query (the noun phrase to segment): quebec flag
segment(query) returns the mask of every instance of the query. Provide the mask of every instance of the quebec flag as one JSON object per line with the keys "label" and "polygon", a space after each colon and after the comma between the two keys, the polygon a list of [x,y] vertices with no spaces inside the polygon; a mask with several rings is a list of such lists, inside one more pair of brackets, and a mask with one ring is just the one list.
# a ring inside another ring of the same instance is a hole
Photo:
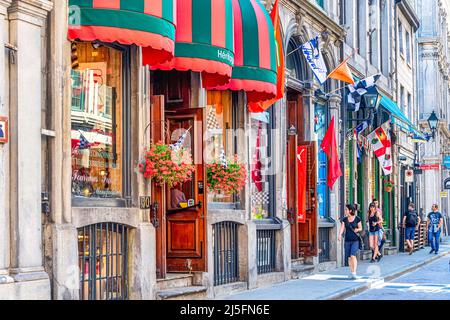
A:
{"label": "quebec flag", "polygon": [[315,76],[321,85],[327,80],[328,74],[327,68],[319,47],[319,41],[317,35],[315,38],[304,44],[301,47],[306,60],[313,71]]}

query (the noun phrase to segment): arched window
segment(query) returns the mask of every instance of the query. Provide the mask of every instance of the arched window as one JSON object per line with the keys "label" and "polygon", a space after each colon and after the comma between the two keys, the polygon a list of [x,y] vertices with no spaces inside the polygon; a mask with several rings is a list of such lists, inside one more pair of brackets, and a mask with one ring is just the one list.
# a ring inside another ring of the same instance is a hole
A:
{"label": "arched window", "polygon": [[290,77],[299,80],[305,80],[306,75],[306,71],[304,68],[305,65],[303,59],[304,59],[301,50],[297,50],[300,45],[298,42],[292,39],[288,43],[286,63],[286,68]]}

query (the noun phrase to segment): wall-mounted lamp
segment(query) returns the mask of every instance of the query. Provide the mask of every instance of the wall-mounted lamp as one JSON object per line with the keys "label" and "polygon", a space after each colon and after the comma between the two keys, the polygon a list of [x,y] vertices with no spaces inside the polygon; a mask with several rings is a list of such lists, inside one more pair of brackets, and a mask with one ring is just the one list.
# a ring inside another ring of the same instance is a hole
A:
{"label": "wall-mounted lamp", "polygon": [[439,121],[439,119],[436,115],[434,111],[434,109],[427,121],[430,129],[431,130],[433,139],[435,138],[435,135]]}

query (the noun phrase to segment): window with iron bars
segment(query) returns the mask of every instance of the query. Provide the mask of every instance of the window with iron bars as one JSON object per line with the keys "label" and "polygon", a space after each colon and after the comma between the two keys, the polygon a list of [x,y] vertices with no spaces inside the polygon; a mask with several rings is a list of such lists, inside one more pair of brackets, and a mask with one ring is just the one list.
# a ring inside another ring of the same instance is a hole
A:
{"label": "window with iron bars", "polygon": [[239,281],[238,239],[238,230],[239,224],[235,223],[236,222],[225,221],[213,225],[214,253],[214,286],[236,282]]}
{"label": "window with iron bars", "polygon": [[80,275],[80,300],[124,300],[128,299],[128,240],[129,228],[124,225],[116,223],[100,223],[83,227],[78,229],[78,244]]}

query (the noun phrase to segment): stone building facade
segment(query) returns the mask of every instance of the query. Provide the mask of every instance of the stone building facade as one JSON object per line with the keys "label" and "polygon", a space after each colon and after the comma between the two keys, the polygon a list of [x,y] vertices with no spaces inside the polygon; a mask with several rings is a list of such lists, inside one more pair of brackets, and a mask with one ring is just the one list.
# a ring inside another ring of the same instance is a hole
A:
{"label": "stone building facade", "polygon": [[441,191],[444,191],[443,183],[449,176],[448,168],[443,167],[443,157],[449,153],[449,86],[449,53],[448,4],[444,1],[425,1],[417,0],[415,2],[421,25],[417,35],[418,51],[418,66],[417,70],[418,84],[417,90],[419,99],[418,120],[424,129],[431,133],[427,120],[433,111],[439,119],[439,124],[434,139],[432,138],[429,143],[422,145],[419,150],[420,162],[424,164],[440,164],[440,170],[424,170],[420,180],[421,188],[421,211],[424,216],[431,211],[432,204],[439,204],[442,213],[449,214],[449,198],[441,197]]}

